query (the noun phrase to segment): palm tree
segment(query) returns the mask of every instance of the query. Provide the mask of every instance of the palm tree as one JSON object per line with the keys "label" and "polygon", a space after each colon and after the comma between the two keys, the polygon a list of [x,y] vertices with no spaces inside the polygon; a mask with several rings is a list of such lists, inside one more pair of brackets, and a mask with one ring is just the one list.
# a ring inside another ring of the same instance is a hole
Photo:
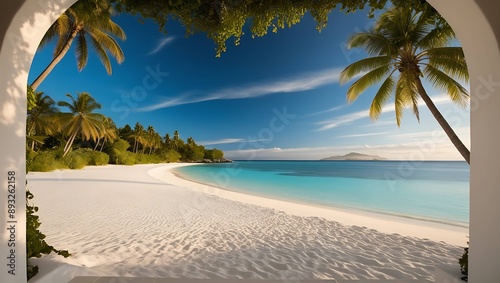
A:
{"label": "palm tree", "polygon": [[118,140],[118,131],[112,119],[108,117],[105,117],[103,121],[101,130],[99,138],[97,140],[94,150],[97,150],[97,146],[98,147],[100,142],[102,141],[100,149],[101,152],[106,142],[113,143],[117,138]]}
{"label": "palm tree", "polygon": [[144,146],[145,148],[149,146],[149,149],[148,154],[152,154],[154,150],[160,147],[161,145],[162,140],[160,135],[155,131],[153,126],[148,126],[148,127],[145,134],[145,138],[146,142]]}
{"label": "palm tree", "polygon": [[71,7],[54,22],[42,39],[39,48],[46,46],[47,44],[57,38],[58,39],[54,54],[54,58],[46,68],[34,81],[31,86],[34,91],[61,60],[69,50],[74,40],[76,39],[76,54],[78,70],[80,71],[86,66],[88,58],[88,42],[89,40],[105,68],[108,74],[112,74],[112,69],[108,53],[116,59],[118,63],[123,62],[124,58],[123,52],[113,36],[123,40],[127,37],[121,27],[111,20],[112,11],[109,2],[101,0],[96,1],[86,0],[80,0]]}
{"label": "palm tree", "polygon": [[132,133],[129,137],[133,139],[134,141],[132,152],[137,153],[139,150],[139,145],[143,145],[143,149],[147,141],[146,137],[146,132],[144,129],[143,125],[138,122],[134,125],[134,129]]}
{"label": "palm tree", "polygon": [[172,146],[174,150],[178,150],[183,143],[180,137],[178,130],[175,130],[172,142]]}
{"label": "palm tree", "polygon": [[44,135],[50,135],[55,133],[57,129],[55,117],[59,110],[55,105],[54,100],[50,96],[46,95],[42,92],[34,92],[33,98],[34,108],[33,108],[27,112],[27,131],[26,129],[27,137],[32,141],[31,145],[31,149],[34,150],[35,142],[43,143]]}
{"label": "palm tree", "polygon": [[69,108],[70,112],[68,113],[61,113],[60,117],[63,133],[63,135],[69,137],[64,148],[63,157],[69,152],[74,141],[79,134],[83,140],[96,140],[101,136],[103,125],[105,118],[102,114],[92,113],[95,109],[100,109],[102,106],[93,99],[90,94],[84,92],[78,94],[76,99],[70,94],[65,94],[72,102],[61,101],[57,103],[60,106]]}
{"label": "palm tree", "polygon": [[469,77],[464,55],[462,48],[450,46],[450,42],[456,37],[453,30],[447,25],[437,27],[433,25],[432,19],[420,13],[414,13],[410,7],[400,7],[390,9],[381,15],[372,30],[354,34],[348,41],[349,48],[364,48],[370,57],[358,61],[350,65],[343,70],[340,77],[341,84],[362,73],[362,76],[351,85],[347,93],[347,101],[352,102],[369,87],[381,82],[380,87],[375,95],[369,110],[370,117],[375,120],[380,116],[383,106],[394,93],[395,99],[395,110],[397,125],[400,126],[404,108],[412,107],[414,113],[419,121],[418,98],[422,99],[454,145],[466,161],[470,164],[470,152],[458,137],[439,111],[423,87],[421,78],[426,78],[435,88],[445,90],[453,102],[464,107],[469,103],[469,93],[456,79],[467,82]]}

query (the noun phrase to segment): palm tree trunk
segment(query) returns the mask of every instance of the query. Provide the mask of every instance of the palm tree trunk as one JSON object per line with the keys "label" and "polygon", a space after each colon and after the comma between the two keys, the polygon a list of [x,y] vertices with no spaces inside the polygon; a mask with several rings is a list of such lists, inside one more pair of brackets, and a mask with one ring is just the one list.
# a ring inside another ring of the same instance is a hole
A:
{"label": "palm tree trunk", "polygon": [[466,161],[470,166],[470,152],[467,148],[462,142],[442,115],[428,95],[425,90],[419,77],[415,75],[416,79],[415,80],[418,92],[437,121],[443,129],[451,141]]}
{"label": "palm tree trunk", "polygon": [[71,148],[71,146],[78,132],[76,130],[70,137],[70,139],[68,140],[64,149],[64,152],[62,157],[63,157],[68,153]]}
{"label": "palm tree trunk", "polygon": [[95,151],[95,149],[96,151],[99,144],[101,139],[99,138],[97,141],[95,146],[93,150]]}
{"label": "palm tree trunk", "polygon": [[105,142],[104,140],[101,145],[100,152],[102,152]]}
{"label": "palm tree trunk", "polygon": [[71,35],[68,39],[64,47],[59,54],[58,53],[50,63],[43,71],[34,81],[30,86],[33,90],[34,92],[37,88],[43,81],[53,69],[62,59],[69,50],[71,46],[72,42],[77,35],[79,31],[79,29],[75,29],[71,34]]}

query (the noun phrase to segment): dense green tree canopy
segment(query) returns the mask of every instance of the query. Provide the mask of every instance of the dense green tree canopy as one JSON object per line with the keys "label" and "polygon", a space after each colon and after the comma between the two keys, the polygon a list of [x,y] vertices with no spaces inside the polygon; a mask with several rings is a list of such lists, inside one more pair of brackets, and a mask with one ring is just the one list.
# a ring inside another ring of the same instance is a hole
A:
{"label": "dense green tree canopy", "polygon": [[115,3],[118,11],[127,12],[151,19],[158,23],[160,29],[165,31],[165,25],[169,19],[179,20],[186,28],[187,36],[196,32],[203,32],[216,43],[216,56],[220,56],[222,52],[226,51],[226,41],[234,37],[234,42],[237,46],[243,33],[244,24],[251,21],[250,31],[253,36],[264,36],[270,30],[275,33],[280,29],[299,23],[304,15],[308,12],[313,16],[317,23],[318,32],[327,25],[329,13],[335,9],[348,13],[369,7],[368,16],[372,16],[377,9],[382,9],[389,3],[398,6],[407,6],[426,13],[428,17],[433,17],[437,23],[446,24],[435,10],[423,0],[373,0],[296,0],[292,1],[274,0],[192,0],[188,1],[178,0],[159,1],[155,0],[110,0]]}

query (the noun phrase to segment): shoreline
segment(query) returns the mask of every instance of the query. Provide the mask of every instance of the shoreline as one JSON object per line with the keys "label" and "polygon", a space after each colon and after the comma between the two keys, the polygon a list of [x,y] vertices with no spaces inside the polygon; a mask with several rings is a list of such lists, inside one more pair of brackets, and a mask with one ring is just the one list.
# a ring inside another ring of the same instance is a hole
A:
{"label": "shoreline", "polygon": [[395,215],[387,213],[381,213],[369,211],[327,206],[309,203],[303,203],[274,198],[270,198],[256,194],[251,194],[228,190],[212,186],[207,184],[186,179],[173,172],[174,169],[187,166],[195,166],[201,164],[193,163],[171,163],[149,170],[148,174],[154,178],[164,182],[196,191],[247,204],[257,205],[263,207],[279,210],[289,214],[305,217],[320,217],[330,221],[335,221],[348,226],[358,226],[376,230],[384,233],[421,238],[439,242],[443,242],[461,247],[466,245],[469,228],[457,223],[456,225],[444,222]]}
{"label": "shoreline", "polygon": [[377,218],[372,214],[359,215],[343,211],[315,207],[227,191],[184,180],[174,175],[171,169],[194,164],[165,164],[88,166],[80,170],[59,170],[51,172],[30,172],[27,176],[29,190],[36,196],[31,202],[40,208],[37,213],[41,222],[40,231],[46,235],[46,242],[57,249],[70,251],[71,256],[67,258],[51,254],[29,261],[40,266],[40,273],[29,281],[35,283],[67,282],[76,276],[94,276],[223,279],[271,279],[288,280],[295,279],[372,280],[381,279],[434,280],[434,266],[444,264],[455,265],[463,251],[460,231],[447,230],[440,225],[411,222],[402,223],[386,216]]}

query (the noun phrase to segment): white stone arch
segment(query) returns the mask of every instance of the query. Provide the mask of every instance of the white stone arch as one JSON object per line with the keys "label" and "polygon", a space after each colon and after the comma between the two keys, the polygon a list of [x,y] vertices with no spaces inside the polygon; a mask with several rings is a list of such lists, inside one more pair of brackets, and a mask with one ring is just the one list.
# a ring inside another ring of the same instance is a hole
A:
{"label": "white stone arch", "polygon": [[[471,189],[470,193],[471,205],[470,234],[471,238],[470,267],[470,282],[476,283],[499,282],[498,270],[500,251],[500,186],[500,166],[496,163],[500,158],[500,149],[499,145],[500,128],[497,124],[500,120],[500,55],[499,47],[500,19],[497,14],[500,3],[490,0],[428,0],[447,20],[455,30],[465,52],[471,76]],[[0,214],[0,282],[25,282],[25,229],[24,225],[25,141],[26,87],[28,73],[37,47],[43,35],[54,20],[77,0],[53,0],[47,1],[20,0],[3,2],[0,20],[0,153],[1,207]],[[16,171],[16,223],[12,224],[7,223],[8,218],[6,203],[8,192],[8,171]],[[9,251],[7,244],[9,238],[8,225],[16,225],[16,276],[9,275],[7,266]]]}

